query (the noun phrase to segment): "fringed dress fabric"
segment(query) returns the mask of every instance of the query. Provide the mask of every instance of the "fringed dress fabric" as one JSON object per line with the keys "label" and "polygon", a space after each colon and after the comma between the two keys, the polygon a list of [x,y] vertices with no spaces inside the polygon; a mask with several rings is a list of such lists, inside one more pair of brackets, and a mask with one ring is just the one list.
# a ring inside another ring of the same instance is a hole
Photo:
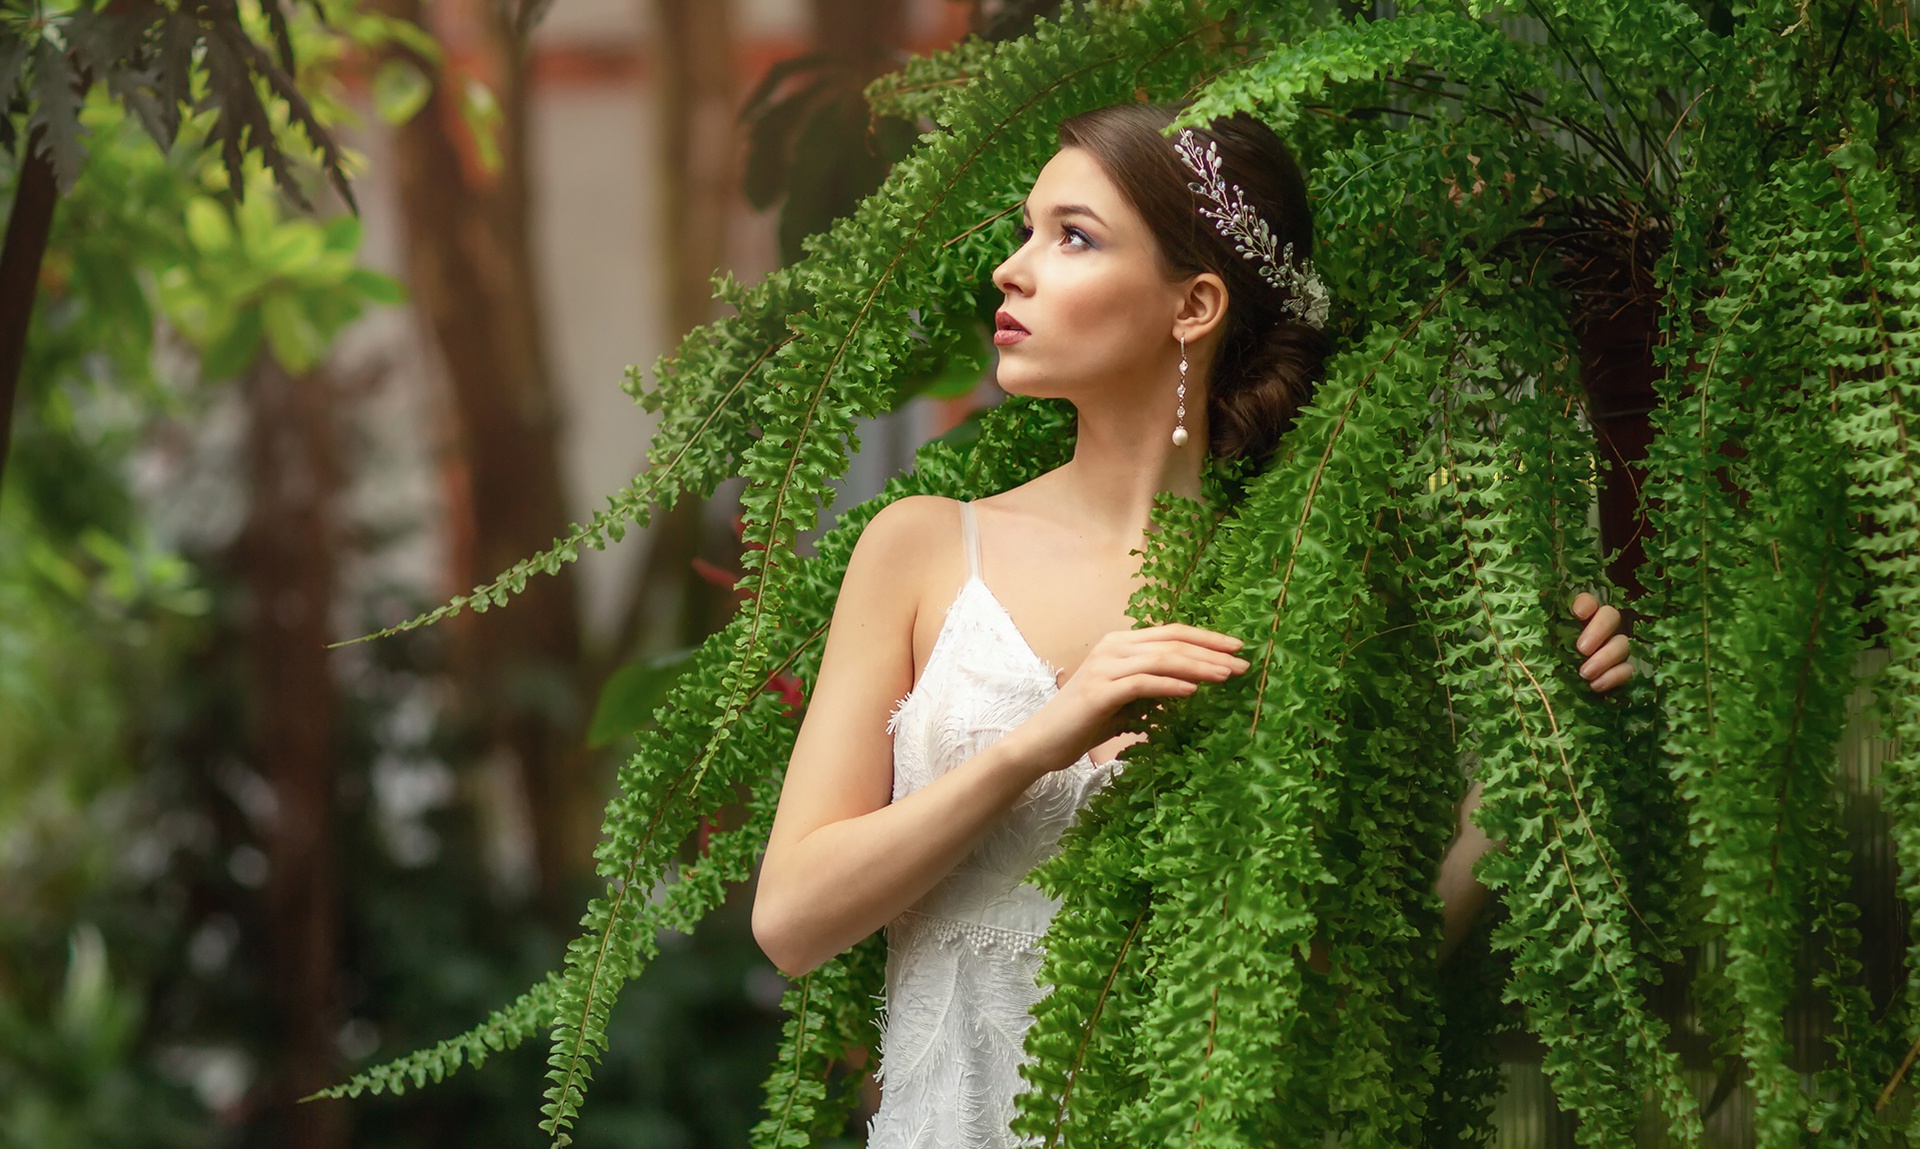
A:
{"label": "fringed dress fabric", "polygon": [[[1041,937],[1059,904],[1025,879],[1052,852],[1087,800],[1125,763],[1117,758],[1096,766],[1085,754],[1078,762],[1036,781],[954,871],[887,927],[888,953],[879,1068],[882,1102],[869,1127],[868,1149],[1001,1149],[1022,1144],[1009,1130],[1016,1095],[1024,1084],[1017,1073],[1032,1005],[1040,998]],[[951,604],[919,681],[896,707],[887,725],[894,738],[893,798],[896,802],[970,759],[1032,715],[1057,692],[1057,669],[1036,654],[982,578],[977,524],[971,502],[960,508],[970,575]]]}

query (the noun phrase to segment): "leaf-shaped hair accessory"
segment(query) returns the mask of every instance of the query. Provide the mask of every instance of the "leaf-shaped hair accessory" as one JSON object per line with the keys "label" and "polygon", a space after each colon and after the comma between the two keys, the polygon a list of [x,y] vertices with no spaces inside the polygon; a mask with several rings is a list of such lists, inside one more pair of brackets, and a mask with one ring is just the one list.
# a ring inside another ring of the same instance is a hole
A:
{"label": "leaf-shaped hair accessory", "polygon": [[1307,258],[1295,263],[1291,241],[1277,250],[1269,225],[1247,201],[1240,186],[1225,181],[1216,142],[1210,141],[1203,149],[1191,128],[1182,130],[1175,150],[1199,182],[1190,182],[1188,187],[1207,201],[1199,209],[1247,260],[1256,260],[1261,278],[1287,296],[1282,310],[1316,329],[1325,326],[1330,300],[1322,281]]}

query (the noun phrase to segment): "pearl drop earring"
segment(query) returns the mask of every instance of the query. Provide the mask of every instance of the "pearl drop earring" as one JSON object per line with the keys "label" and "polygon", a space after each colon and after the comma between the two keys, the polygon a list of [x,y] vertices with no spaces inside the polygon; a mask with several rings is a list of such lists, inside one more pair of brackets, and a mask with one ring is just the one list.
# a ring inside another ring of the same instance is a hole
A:
{"label": "pearl drop earring", "polygon": [[1182,334],[1180,340],[1181,351],[1179,363],[1180,380],[1177,389],[1177,424],[1171,435],[1173,445],[1177,447],[1184,446],[1188,440],[1188,433],[1184,425],[1186,382],[1188,367],[1185,338]]}

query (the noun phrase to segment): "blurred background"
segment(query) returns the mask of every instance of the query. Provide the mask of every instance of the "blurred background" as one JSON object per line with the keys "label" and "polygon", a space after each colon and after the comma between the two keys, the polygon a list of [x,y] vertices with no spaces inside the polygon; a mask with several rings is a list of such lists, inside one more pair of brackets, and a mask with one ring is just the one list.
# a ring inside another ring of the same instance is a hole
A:
{"label": "blurred background", "polygon": [[[382,0],[334,9],[334,28],[297,25],[301,86],[347,148],[357,215],[316,177],[305,215],[262,178],[234,211],[216,157],[161,152],[97,83],[84,104],[86,164],[51,219],[0,490],[0,1146],[535,1146],[545,1040],[406,1097],[296,1105],[294,1100],[361,1067],[459,1032],[554,968],[594,880],[591,853],[612,776],[680,653],[720,625],[734,607],[736,490],[688,503],[494,610],[387,640],[326,649],[432,607],[548,544],[641,470],[653,423],[621,385],[716,311],[712,274],[753,282],[878,183],[915,134],[902,122],[871,124],[859,91],[874,75],[974,30],[1002,36],[1029,19],[1017,6],[926,0],[563,0],[523,10],[482,0]],[[581,1146],[744,1146],[778,1030],[782,980],[753,945],[740,898],[693,937],[674,937],[650,975],[623,995]],[[857,501],[995,389],[966,377],[864,428],[844,498]],[[18,170],[5,172],[7,200],[26,199]]]}
{"label": "blurred background", "polygon": [[[164,154],[137,122],[142,109],[94,84],[77,110],[85,159],[43,220],[44,258],[22,284],[0,257],[0,368],[17,318],[26,335],[0,484],[0,1148],[537,1146],[544,1039],[407,1096],[298,1105],[298,1097],[473,1025],[556,965],[595,880],[591,856],[612,777],[685,653],[732,613],[738,487],[681,504],[617,544],[531,583],[514,604],[390,638],[329,648],[424,612],[546,546],[641,471],[654,423],[632,396],[684,333],[719,315],[712,275],[753,283],[880,182],[918,126],[871,117],[859,92],[875,76],[968,35],[1017,36],[1059,0],[317,0],[329,21],[295,21],[300,89],[348,151],[352,210],[305,157],[306,212],[249,161],[239,204],[204,115]],[[576,1143],[584,1147],[745,1146],[778,1032],[783,980],[753,945],[739,896],[623,991]],[[969,369],[934,382],[890,415],[866,424],[831,518],[1001,393]],[[1904,936],[1874,784],[1884,749],[1852,731],[1841,772],[1867,936]],[[1499,1146],[1573,1145],[1527,1038],[1503,1037]],[[1750,1145],[1745,1090],[1694,1040],[1714,1145]],[[13,116],[0,119],[0,185],[11,253],[35,187]],[[1866,977],[1889,988],[1901,975],[1897,945],[1874,951]],[[1,31],[38,19],[33,0],[0,0]],[[1499,984],[1475,959],[1453,964],[1459,986]],[[1819,1023],[1794,1014],[1798,1046],[1818,1048]],[[1692,1008],[1676,983],[1662,1008],[1678,1019]],[[20,64],[0,36],[0,79]]]}

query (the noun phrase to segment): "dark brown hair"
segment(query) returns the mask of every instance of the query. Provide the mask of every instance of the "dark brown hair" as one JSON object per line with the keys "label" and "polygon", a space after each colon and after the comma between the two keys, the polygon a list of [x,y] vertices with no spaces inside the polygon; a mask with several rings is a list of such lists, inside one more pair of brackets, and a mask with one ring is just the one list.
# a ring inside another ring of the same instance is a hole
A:
{"label": "dark brown hair", "polygon": [[[1145,221],[1170,279],[1210,271],[1222,277],[1228,293],[1226,329],[1210,378],[1208,416],[1211,453],[1264,463],[1322,377],[1330,343],[1323,332],[1284,313],[1289,298],[1261,277],[1255,261],[1244,258],[1200,211],[1200,197],[1187,186],[1193,178],[1164,132],[1180,109],[1168,105],[1121,104],[1068,117],[1059,127],[1060,144],[1087,150]],[[1238,186],[1272,231],[1279,249],[1291,243],[1296,261],[1311,257],[1313,236],[1304,176],[1286,146],[1267,125],[1241,112],[1194,130],[1202,143],[1217,143],[1224,180]]]}

